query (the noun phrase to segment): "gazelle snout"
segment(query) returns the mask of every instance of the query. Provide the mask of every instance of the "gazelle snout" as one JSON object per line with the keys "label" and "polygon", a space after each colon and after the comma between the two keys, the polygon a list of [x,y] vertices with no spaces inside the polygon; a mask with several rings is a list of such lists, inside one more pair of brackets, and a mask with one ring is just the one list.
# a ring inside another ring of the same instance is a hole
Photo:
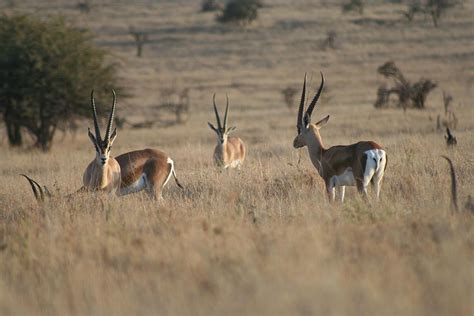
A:
{"label": "gazelle snout", "polygon": [[296,136],[293,142],[293,147],[296,149],[300,148],[305,146],[305,144],[302,140],[302,136],[301,138],[299,134],[298,136]]}

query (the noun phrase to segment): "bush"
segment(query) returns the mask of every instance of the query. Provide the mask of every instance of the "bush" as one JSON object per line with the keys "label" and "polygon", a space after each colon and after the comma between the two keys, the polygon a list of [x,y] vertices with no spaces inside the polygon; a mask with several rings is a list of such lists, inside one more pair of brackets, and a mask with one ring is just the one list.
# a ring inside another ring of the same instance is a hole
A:
{"label": "bush", "polygon": [[424,109],[427,97],[430,92],[437,87],[436,83],[428,79],[422,78],[413,84],[408,81],[400,70],[393,61],[389,61],[377,68],[377,72],[387,78],[391,78],[394,83],[393,87],[389,88],[384,84],[379,87],[377,91],[377,98],[374,105],[377,108],[390,107],[390,95],[394,94],[399,98],[396,107],[406,110],[407,108]]}
{"label": "bush", "polygon": [[362,14],[364,9],[364,5],[363,0],[350,0],[349,2],[342,5],[342,11],[345,12],[355,11],[359,13],[360,14]]}
{"label": "bush", "polygon": [[217,11],[221,10],[223,6],[222,5],[218,0],[203,0],[201,6],[201,12],[208,12]]}
{"label": "bush", "polygon": [[[0,113],[5,124],[10,145],[19,146],[23,144],[22,130],[29,132],[35,140],[35,146],[43,150],[50,149],[56,130],[82,117],[90,117],[90,108],[89,97],[91,89],[95,88],[98,98],[106,92],[110,101],[110,89],[117,88],[116,66],[105,64],[105,52],[94,45],[88,33],[69,27],[62,18],[53,18],[45,21],[29,16],[1,16],[0,21],[0,41],[2,45],[0,53]],[[99,115],[105,114],[101,107],[105,103],[97,102]],[[105,107],[111,105],[108,100]]]}
{"label": "bush", "polygon": [[258,16],[258,9],[262,7],[262,2],[258,0],[230,0],[226,5],[222,12],[222,14],[217,17],[217,20],[222,23],[232,23],[241,24],[241,25],[250,23],[255,20]]}
{"label": "bush", "polygon": [[431,16],[434,26],[438,28],[439,19],[450,9],[460,4],[462,2],[459,0],[427,0],[423,1],[419,0],[414,0],[408,3],[407,11],[402,11],[402,13],[410,22],[414,19],[415,15],[422,14]]}

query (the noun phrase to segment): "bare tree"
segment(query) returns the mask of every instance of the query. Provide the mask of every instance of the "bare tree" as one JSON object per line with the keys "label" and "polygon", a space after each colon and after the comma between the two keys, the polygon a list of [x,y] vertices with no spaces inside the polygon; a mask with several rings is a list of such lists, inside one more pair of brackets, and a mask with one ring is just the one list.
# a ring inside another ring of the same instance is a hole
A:
{"label": "bare tree", "polygon": [[285,103],[288,109],[291,109],[293,106],[295,97],[298,91],[299,90],[293,87],[287,87],[283,89],[282,88],[281,92]]}
{"label": "bare tree", "polygon": [[327,34],[326,39],[323,41],[322,46],[323,49],[336,49],[338,45],[337,44],[337,35],[336,31],[332,30],[331,30],[327,32]]}
{"label": "bare tree", "polygon": [[147,42],[148,44],[148,36],[145,32],[136,30],[133,26],[129,26],[129,32],[133,37],[134,38],[137,50],[136,55],[138,57],[142,57],[143,47]]}
{"label": "bare tree", "polygon": [[86,14],[90,12],[92,7],[92,1],[90,0],[81,0],[83,1],[78,1],[76,7],[81,13],[86,13]]}

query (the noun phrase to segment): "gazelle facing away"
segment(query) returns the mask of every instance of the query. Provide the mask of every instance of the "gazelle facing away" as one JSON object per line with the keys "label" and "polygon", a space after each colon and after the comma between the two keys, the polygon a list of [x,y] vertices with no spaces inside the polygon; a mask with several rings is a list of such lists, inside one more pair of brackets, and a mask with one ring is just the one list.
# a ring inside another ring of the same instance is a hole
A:
{"label": "gazelle facing away", "polygon": [[89,191],[98,190],[110,193],[114,193],[120,188],[121,171],[119,163],[112,157],[110,155],[111,148],[117,134],[115,128],[112,133],[112,126],[114,117],[116,102],[116,98],[115,91],[113,91],[113,102],[105,134],[104,139],[101,138],[100,130],[98,124],[94,96],[92,90],[91,97],[91,103],[93,115],[95,131],[95,136],[88,129],[88,135],[96,150],[96,158],[89,164],[84,173],[83,178],[83,187],[81,190]]}
{"label": "gazelle facing away", "polygon": [[335,200],[335,189],[337,188],[340,194],[340,202],[344,201],[345,186],[357,186],[358,191],[367,197],[367,188],[370,182],[374,185],[377,199],[379,198],[382,181],[387,162],[387,157],[385,152],[380,145],[372,141],[362,141],[349,145],[340,145],[327,148],[323,145],[322,139],[319,130],[329,119],[329,115],[322,119],[316,123],[311,123],[311,115],[323,89],[324,83],[324,78],[321,72],[321,84],[318,91],[308,107],[304,115],[303,114],[305,104],[306,84],[306,74],[305,76],[303,89],[297,119],[297,130],[298,134],[294,140],[293,144],[294,148],[299,148],[307,146],[311,161],[325,183],[328,196],[331,202]]}
{"label": "gazelle facing away", "polygon": [[152,199],[162,199],[162,190],[169,180],[173,176],[177,185],[182,189],[183,188],[179,182],[176,176],[173,160],[168,155],[161,151],[153,149],[144,149],[125,153],[115,158],[120,165],[121,171],[121,186],[118,195],[125,195],[145,190]]}
{"label": "gazelle facing away", "polygon": [[215,100],[215,93],[213,99],[213,103],[217,124],[217,129],[212,123],[208,122],[209,127],[217,134],[217,144],[214,151],[214,161],[216,165],[225,168],[236,168],[240,169],[244,161],[246,153],[246,149],[242,140],[237,137],[229,137],[229,135],[236,127],[227,128],[227,119],[229,103],[228,95],[223,123],[221,123]]}

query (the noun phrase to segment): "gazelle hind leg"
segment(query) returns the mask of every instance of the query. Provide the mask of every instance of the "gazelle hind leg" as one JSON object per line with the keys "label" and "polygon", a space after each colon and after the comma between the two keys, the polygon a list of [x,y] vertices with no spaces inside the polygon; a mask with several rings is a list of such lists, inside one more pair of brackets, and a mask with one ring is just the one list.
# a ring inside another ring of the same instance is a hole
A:
{"label": "gazelle hind leg", "polygon": [[162,190],[158,189],[155,185],[151,184],[150,184],[148,185],[147,186],[145,190],[150,198],[151,199],[156,201],[160,201],[163,199],[162,196]]}
{"label": "gazelle hind leg", "polygon": [[345,186],[339,186],[337,188],[336,186],[337,195],[339,196],[339,200],[342,204],[344,202],[345,194]]}
{"label": "gazelle hind leg", "polygon": [[335,201],[335,187],[333,183],[331,183],[332,181],[331,182],[326,184],[326,190],[328,197],[329,202],[331,203]]}
{"label": "gazelle hind leg", "polygon": [[382,152],[378,168],[376,171],[372,180],[376,194],[376,198],[378,202],[380,195],[381,187],[384,174],[387,162],[387,160],[385,152]]}

